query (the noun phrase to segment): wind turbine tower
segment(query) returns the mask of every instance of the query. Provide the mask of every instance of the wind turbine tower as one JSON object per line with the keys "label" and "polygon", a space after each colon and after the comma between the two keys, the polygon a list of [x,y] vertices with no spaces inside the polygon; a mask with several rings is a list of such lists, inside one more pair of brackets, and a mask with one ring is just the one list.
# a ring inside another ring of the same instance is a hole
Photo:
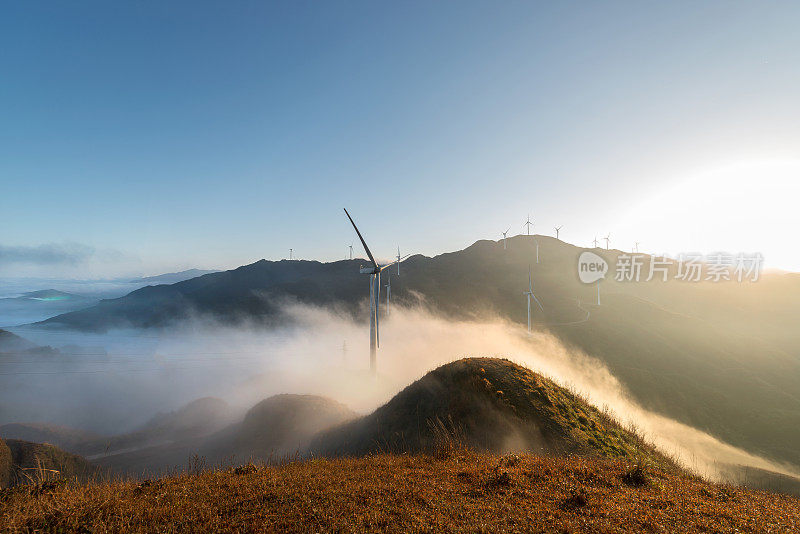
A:
{"label": "wind turbine tower", "polygon": [[558,241],[559,237],[559,233],[561,228],[563,228],[563,225],[554,228],[556,233],[556,238]]}
{"label": "wind turbine tower", "polygon": [[400,263],[402,259],[401,260],[400,249],[398,245],[396,260],[397,266],[397,275],[400,276]]}
{"label": "wind turbine tower", "polygon": [[523,226],[526,226],[527,228],[527,235],[530,235],[530,229],[533,224],[530,219],[530,216],[528,215],[527,219]]}
{"label": "wind turbine tower", "polygon": [[606,242],[606,250],[609,250],[609,247],[610,233],[605,237],[603,238]]}
{"label": "wind turbine tower", "polygon": [[396,261],[380,267],[375,260],[362,235],[358,229],[349,213],[345,208],[345,213],[353,226],[362,244],[371,264],[366,267],[361,266],[360,273],[370,275],[370,370],[374,376],[377,372],[377,365],[376,359],[379,346],[379,319],[380,273],[384,270],[399,262],[405,258],[400,258]]}
{"label": "wind turbine tower", "polygon": [[596,235],[593,241],[594,248],[597,248],[598,246],[598,241]]}
{"label": "wind turbine tower", "polygon": [[289,260],[292,260],[293,258],[293,250],[291,247],[289,250]]}
{"label": "wind turbine tower", "polygon": [[391,288],[391,276],[389,272],[388,277],[388,281],[386,285],[385,284],[386,292],[386,316],[388,317],[390,313]]}
{"label": "wind turbine tower", "polygon": [[533,299],[540,308],[542,312],[544,311],[542,306],[540,302],[533,292],[531,271],[529,265],[529,288],[527,292],[522,293],[527,296],[527,305],[528,327],[528,333],[531,334],[531,299]]}
{"label": "wind turbine tower", "polygon": [[349,246],[349,259],[352,260],[353,258],[353,244],[352,242]]}
{"label": "wind turbine tower", "polygon": [[506,240],[507,238],[507,234],[510,230],[510,226],[505,232],[502,232],[503,237],[503,241],[504,249],[505,251],[507,248]]}

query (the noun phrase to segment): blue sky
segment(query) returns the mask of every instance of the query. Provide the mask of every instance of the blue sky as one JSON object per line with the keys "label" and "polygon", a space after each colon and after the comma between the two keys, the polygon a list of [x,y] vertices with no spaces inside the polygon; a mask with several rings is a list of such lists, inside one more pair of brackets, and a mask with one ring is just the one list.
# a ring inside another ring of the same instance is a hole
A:
{"label": "blue sky", "polygon": [[[518,233],[529,211],[542,234],[563,223],[563,239],[586,246],[596,234],[613,233],[612,245],[628,249],[636,239],[650,252],[675,252],[704,249],[761,250],[772,266],[800,269],[800,255],[776,242],[759,241],[767,224],[778,224],[777,236],[788,243],[795,210],[776,222],[768,219],[800,180],[800,31],[800,6],[790,3],[678,2],[403,2],[87,2],[7,2],[0,18],[0,228],[0,276],[112,276],[194,268],[227,268],[261,259],[285,258],[291,246],[301,258],[342,259],[354,237],[341,208],[349,208],[378,256],[389,257],[395,247],[430,255],[463,247],[480,238],[496,239],[509,226]],[[676,206],[657,203],[664,190],[681,184],[690,193],[697,182],[698,212],[690,222]],[[711,183],[736,188],[719,207]],[[649,227],[638,220],[642,206],[649,206]],[[698,225],[715,229],[698,239]]]}

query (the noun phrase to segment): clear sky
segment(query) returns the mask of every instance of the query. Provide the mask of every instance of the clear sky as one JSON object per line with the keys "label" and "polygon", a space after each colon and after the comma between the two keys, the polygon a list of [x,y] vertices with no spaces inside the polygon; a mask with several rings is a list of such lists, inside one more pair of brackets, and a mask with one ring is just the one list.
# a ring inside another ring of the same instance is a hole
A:
{"label": "clear sky", "polygon": [[299,258],[342,259],[355,237],[341,209],[349,208],[378,256],[389,257],[395,248],[429,255],[462,248],[480,238],[497,239],[508,226],[517,234],[529,212],[541,234],[563,223],[562,238],[582,246],[611,231],[611,245],[627,250],[638,240],[650,252],[762,251],[771,266],[800,270],[800,255],[791,232],[800,221],[794,207],[800,176],[800,4],[789,2],[261,2],[25,2],[3,4],[0,28],[0,276],[102,276],[145,274],[187,268],[230,268],[262,258],[283,259],[291,246]]}

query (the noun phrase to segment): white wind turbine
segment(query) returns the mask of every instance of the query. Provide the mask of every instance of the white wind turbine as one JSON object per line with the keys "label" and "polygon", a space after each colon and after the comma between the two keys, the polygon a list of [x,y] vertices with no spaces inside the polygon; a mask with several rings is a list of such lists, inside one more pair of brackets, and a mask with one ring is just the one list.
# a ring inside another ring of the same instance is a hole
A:
{"label": "white wind turbine", "polygon": [[[530,216],[528,215],[527,219],[523,226],[527,226],[527,235],[531,236],[530,235],[530,229],[533,224],[530,219]],[[534,236],[534,240],[536,248],[536,262],[538,265],[539,261],[539,245],[538,241]]]}
{"label": "white wind turbine", "polygon": [[507,249],[506,239],[507,241],[507,234],[510,230],[510,226],[505,232],[502,232],[503,238],[504,251],[505,250]]}
{"label": "white wind turbine", "polygon": [[639,251],[639,246],[640,242],[635,242],[634,251],[634,252],[638,253]]}
{"label": "white wind turbine", "polygon": [[398,246],[396,259],[397,267],[397,275],[400,276],[400,263],[402,259],[400,253],[400,247]]}
{"label": "white wind turbine", "polygon": [[380,272],[401,261],[405,258],[402,258],[383,266],[379,266],[375,260],[364,239],[348,212],[344,209],[347,216],[354,228],[369,258],[371,265],[366,267],[361,266],[360,273],[370,275],[370,371],[375,375],[377,371],[376,362],[377,350],[379,347],[379,318],[378,320],[380,289]]}
{"label": "white wind turbine", "polygon": [[349,246],[349,259],[352,260],[353,258],[353,244],[352,242]]}
{"label": "white wind turbine", "polygon": [[542,312],[544,311],[542,305],[538,299],[533,292],[531,270],[529,265],[529,290],[522,293],[527,296],[528,327],[528,333],[531,334],[531,299],[533,299],[540,308]]}
{"label": "white wind turbine", "polygon": [[289,260],[292,260],[293,258],[293,250],[291,247],[289,250]]}
{"label": "white wind turbine", "polygon": [[605,237],[602,239],[606,241],[606,250],[610,249],[609,248],[610,233]]}
{"label": "white wind turbine", "polygon": [[598,246],[598,241],[596,235],[593,241],[594,248],[597,248]]}
{"label": "white wind turbine", "polygon": [[563,225],[559,226],[554,228],[556,233],[556,239],[559,239],[559,233],[561,228],[563,228]]}

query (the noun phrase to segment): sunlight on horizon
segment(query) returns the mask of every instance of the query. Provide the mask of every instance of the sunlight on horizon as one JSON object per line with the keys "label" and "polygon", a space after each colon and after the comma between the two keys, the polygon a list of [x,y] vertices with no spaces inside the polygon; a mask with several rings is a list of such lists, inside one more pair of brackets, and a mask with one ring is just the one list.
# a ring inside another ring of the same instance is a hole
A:
{"label": "sunlight on horizon", "polygon": [[676,178],[675,183],[664,187],[634,206],[622,215],[613,234],[617,243],[641,241],[640,252],[675,255],[683,253],[762,253],[765,268],[800,271],[800,251],[792,248],[792,231],[800,222],[796,201],[800,196],[800,160],[788,159],[742,160],[699,170]]}

